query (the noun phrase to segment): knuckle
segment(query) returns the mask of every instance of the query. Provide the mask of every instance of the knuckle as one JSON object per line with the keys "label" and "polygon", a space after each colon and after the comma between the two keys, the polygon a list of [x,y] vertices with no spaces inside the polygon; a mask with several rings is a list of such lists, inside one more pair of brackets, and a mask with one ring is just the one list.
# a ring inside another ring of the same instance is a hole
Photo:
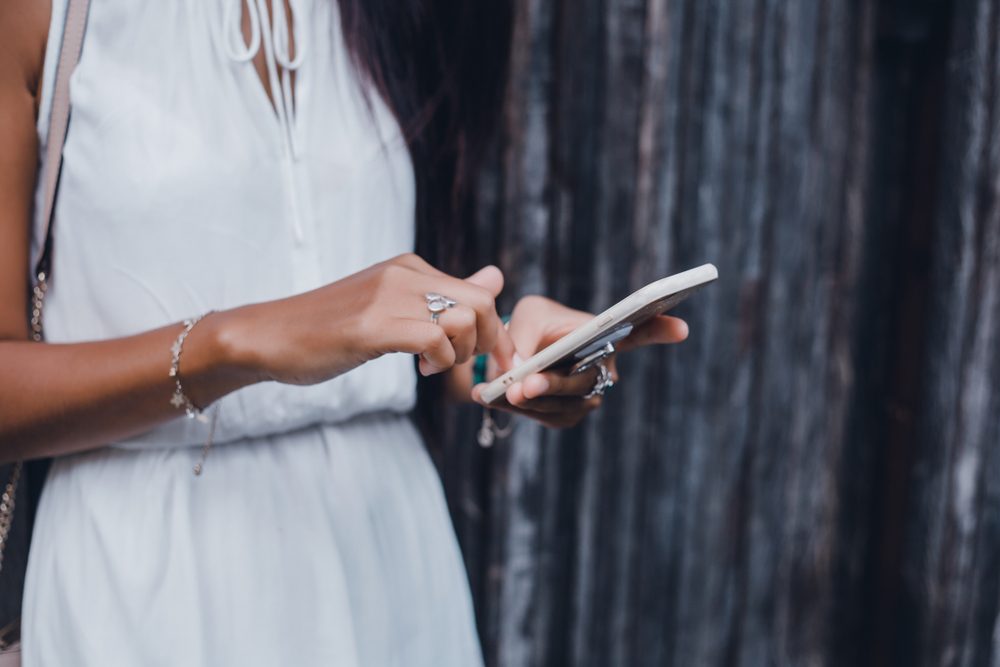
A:
{"label": "knuckle", "polygon": [[440,346],[440,338],[441,333],[438,326],[434,328],[426,327],[421,329],[421,332],[418,338],[420,347],[424,350],[430,352],[435,352]]}
{"label": "knuckle", "polygon": [[450,342],[446,333],[442,327],[435,325],[430,331],[428,344],[435,347],[443,347],[449,344]]}
{"label": "knuckle", "polygon": [[464,330],[475,328],[476,318],[475,311],[467,308],[455,308],[456,324]]}
{"label": "knuckle", "polygon": [[481,313],[488,313],[495,310],[495,306],[494,297],[486,288],[476,287],[471,294],[472,303],[470,305],[477,311]]}

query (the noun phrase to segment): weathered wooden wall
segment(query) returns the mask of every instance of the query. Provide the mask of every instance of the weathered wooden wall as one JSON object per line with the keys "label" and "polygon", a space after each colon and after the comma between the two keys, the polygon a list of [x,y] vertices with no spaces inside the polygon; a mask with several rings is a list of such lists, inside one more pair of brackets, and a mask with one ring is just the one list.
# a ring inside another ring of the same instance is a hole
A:
{"label": "weathered wooden wall", "polygon": [[933,266],[927,290],[926,333],[920,364],[919,400],[906,510],[906,538],[901,566],[904,575],[894,636],[897,653],[910,665],[1000,665],[1000,387],[1000,1],[970,0],[956,3],[943,134],[929,258]]}
{"label": "weathered wooden wall", "polygon": [[511,439],[485,451],[473,443],[478,414],[460,410],[444,446],[443,471],[475,593],[487,660],[493,665],[721,665],[1000,664],[1000,353],[1000,137],[998,133],[1000,0],[921,1],[773,0],[518,0],[511,82],[501,140],[479,194],[480,262],[497,261],[508,274],[507,298],[536,291],[594,311],[652,279],[711,260],[722,279],[679,310],[691,323],[691,340],[672,349],[637,352],[620,360],[623,379],[598,415],[573,432],[554,433],[521,422]]}

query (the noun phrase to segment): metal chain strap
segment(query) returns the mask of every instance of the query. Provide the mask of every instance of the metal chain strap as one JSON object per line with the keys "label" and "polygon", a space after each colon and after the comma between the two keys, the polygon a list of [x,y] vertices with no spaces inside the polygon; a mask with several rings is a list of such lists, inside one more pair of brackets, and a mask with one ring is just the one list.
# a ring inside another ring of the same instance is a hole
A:
{"label": "metal chain strap", "polygon": [[[29,323],[31,340],[39,342],[43,341],[43,328],[42,319],[44,300],[48,287],[47,262],[46,252],[51,246],[51,223],[59,171],[62,161],[62,152],[69,120],[69,79],[80,57],[89,8],[90,0],[68,0],[50,113],[47,151],[43,176],[44,190],[44,206],[43,210],[44,230],[39,236],[43,256],[36,261],[32,257],[32,266],[37,271],[36,282],[32,289]],[[24,462],[15,463],[9,480],[0,499],[0,565],[1,569],[13,519],[17,489]],[[19,619],[15,619],[11,624],[0,630],[0,657],[7,657],[8,637],[16,637],[19,633]]]}
{"label": "metal chain strap", "polygon": [[45,271],[40,271],[37,276],[37,280],[32,292],[32,305],[30,321],[31,337],[34,342],[41,342],[43,338],[43,328],[42,319],[44,300],[48,288],[47,277]]}
{"label": "metal chain strap", "polygon": [[[14,516],[17,489],[24,462],[18,461],[14,465],[8,482],[0,499],[0,570],[2,570],[4,556]],[[38,274],[36,284],[32,291],[32,303],[30,321],[31,339],[36,342],[41,342],[43,338],[42,316],[45,296],[48,288],[47,276],[43,270]]]}
{"label": "metal chain strap", "polygon": [[14,515],[16,492],[23,464],[20,461],[15,464],[8,482],[0,499],[0,570],[2,570],[3,558],[11,527]]}

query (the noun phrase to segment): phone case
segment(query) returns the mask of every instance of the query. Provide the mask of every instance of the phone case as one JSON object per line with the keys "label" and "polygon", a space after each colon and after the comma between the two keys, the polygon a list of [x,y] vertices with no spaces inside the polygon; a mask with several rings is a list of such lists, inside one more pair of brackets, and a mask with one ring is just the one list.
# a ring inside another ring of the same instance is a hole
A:
{"label": "phone case", "polygon": [[481,396],[488,403],[496,403],[503,397],[508,387],[534,373],[553,368],[559,368],[587,362],[588,357],[596,361],[602,348],[627,336],[633,329],[652,317],[670,310],[700,288],[719,278],[715,265],[706,264],[662,279],[643,287],[536,354],[517,367],[500,376],[483,388]]}

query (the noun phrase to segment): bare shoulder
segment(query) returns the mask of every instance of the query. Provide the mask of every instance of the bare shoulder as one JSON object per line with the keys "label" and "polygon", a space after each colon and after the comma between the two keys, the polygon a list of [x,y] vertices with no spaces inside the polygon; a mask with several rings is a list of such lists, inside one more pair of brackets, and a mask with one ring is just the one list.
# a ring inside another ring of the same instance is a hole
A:
{"label": "bare shoulder", "polygon": [[37,157],[37,142],[35,122],[51,8],[51,0],[0,0],[0,146],[4,146],[0,153],[0,339],[24,338],[27,332],[26,321],[28,244]]}

